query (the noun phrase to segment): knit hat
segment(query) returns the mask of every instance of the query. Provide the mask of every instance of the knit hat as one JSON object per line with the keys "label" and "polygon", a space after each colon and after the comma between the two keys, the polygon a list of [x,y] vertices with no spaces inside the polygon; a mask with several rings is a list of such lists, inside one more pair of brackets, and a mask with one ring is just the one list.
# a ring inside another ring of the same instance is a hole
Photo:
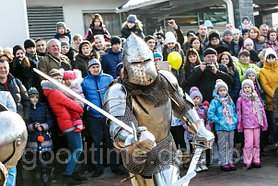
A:
{"label": "knit hat", "polygon": [[248,29],[243,29],[242,32],[242,36],[246,33],[248,33]]}
{"label": "knit hat", "polygon": [[186,36],[193,35],[191,36],[196,36],[196,33],[192,30],[191,30],[187,32]]}
{"label": "knit hat", "polygon": [[101,65],[100,61],[97,59],[94,58],[88,61],[88,69],[93,65]]}
{"label": "knit hat", "polygon": [[32,95],[36,95],[39,96],[39,94],[38,90],[34,87],[30,87],[28,91],[28,93],[29,99]]}
{"label": "knit hat", "polygon": [[63,79],[65,80],[72,79],[72,80],[76,79],[76,75],[75,75],[74,71],[69,71],[71,70],[67,71],[64,71],[63,75]]}
{"label": "knit hat", "polygon": [[220,54],[224,52],[230,52],[230,50],[227,46],[221,45],[220,45],[215,48],[215,49],[218,54]]}
{"label": "knit hat", "polygon": [[207,48],[204,52],[204,56],[205,56],[209,54],[213,54],[217,55],[217,51],[215,49],[211,48]]}
{"label": "knit hat", "polygon": [[132,14],[128,16],[127,21],[127,22],[136,23],[137,18],[136,15],[135,15]]}
{"label": "knit hat", "polygon": [[22,50],[25,54],[25,49],[20,45],[15,45],[13,48],[13,55],[16,56],[16,52],[19,50]]}
{"label": "knit hat", "polygon": [[194,99],[196,97],[200,97],[200,102],[204,101],[203,100],[203,98],[202,94],[199,89],[195,86],[194,86],[190,88],[190,92],[189,92],[191,100],[192,99]]}
{"label": "knit hat", "polygon": [[26,49],[30,47],[36,47],[36,44],[34,40],[32,39],[27,39],[26,41],[25,39],[24,46],[25,50]]}
{"label": "knit hat", "polygon": [[63,77],[63,73],[59,70],[57,69],[53,69],[49,71],[50,78],[51,77],[53,78],[59,76]]}
{"label": "knit hat", "polygon": [[206,20],[204,23],[204,24],[207,28],[211,28],[214,29],[212,22],[210,20]]}
{"label": "knit hat", "polygon": [[277,60],[277,55],[275,51],[271,48],[267,48],[265,52],[265,61],[269,55],[273,55]]}
{"label": "knit hat", "polygon": [[223,37],[228,34],[233,35],[233,32],[231,30],[227,29],[226,29],[223,34]]}
{"label": "knit hat", "polygon": [[59,26],[60,27],[64,27],[66,29],[67,28],[65,23],[63,22],[57,22],[56,27],[58,31]]}
{"label": "knit hat", "polygon": [[154,40],[154,37],[151,35],[149,35],[145,37],[144,40],[146,43],[150,40],[152,40],[150,39]]}
{"label": "knit hat", "polygon": [[226,83],[221,79],[217,79],[216,81],[215,88],[217,94],[219,90],[222,86],[223,87],[228,91],[228,87]]}
{"label": "knit hat", "polygon": [[160,57],[163,61],[163,57],[161,53],[159,52],[156,52],[153,54],[154,60],[156,57]]}
{"label": "knit hat", "polygon": [[245,16],[242,18],[242,23],[245,19],[249,22],[250,22],[250,18],[247,16]]}
{"label": "knit hat", "polygon": [[238,57],[238,59],[241,55],[245,55],[250,56],[250,52],[246,50],[243,50],[239,52]]}
{"label": "knit hat", "polygon": [[111,45],[118,44],[118,43],[121,44],[121,39],[119,37],[115,36],[113,38],[112,36],[110,43],[111,41]]}
{"label": "knit hat", "polygon": [[219,31],[213,30],[208,33],[208,38],[210,42],[214,36],[215,37],[219,39],[220,41],[220,34],[217,32]]}
{"label": "knit hat", "polygon": [[173,32],[167,32],[165,37],[167,38],[165,40],[164,43],[166,45],[169,43],[176,43],[176,39]]}
{"label": "knit hat", "polygon": [[249,51],[250,55],[250,59],[254,62],[259,62],[260,60],[259,56],[258,58],[258,53],[254,50],[253,49]]}
{"label": "knit hat", "polygon": [[256,77],[257,73],[255,69],[251,67],[249,67],[246,69],[245,76],[247,78],[249,74],[255,74]]}
{"label": "knit hat", "polygon": [[254,89],[254,85],[253,81],[249,79],[246,79],[242,81],[242,90],[244,86],[248,84],[252,89],[253,91]]}
{"label": "knit hat", "polygon": [[69,42],[65,41],[62,41],[61,43],[61,47],[65,46],[69,46]]}
{"label": "knit hat", "polygon": [[252,39],[248,38],[244,40],[244,42],[243,46],[246,47],[247,44],[252,44],[254,47],[254,43]]}

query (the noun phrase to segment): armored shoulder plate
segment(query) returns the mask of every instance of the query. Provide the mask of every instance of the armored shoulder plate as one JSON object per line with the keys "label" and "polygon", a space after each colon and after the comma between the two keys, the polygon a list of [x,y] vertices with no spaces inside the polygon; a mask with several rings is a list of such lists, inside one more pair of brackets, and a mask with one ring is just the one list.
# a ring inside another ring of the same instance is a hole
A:
{"label": "armored shoulder plate", "polygon": [[175,76],[170,72],[163,70],[159,70],[158,72],[164,77],[165,77],[174,89],[176,90],[178,85],[178,82]]}
{"label": "armored shoulder plate", "polygon": [[114,116],[124,116],[126,107],[126,104],[127,92],[125,88],[122,84],[118,83],[112,85],[106,92],[103,99],[103,108],[109,113]]}

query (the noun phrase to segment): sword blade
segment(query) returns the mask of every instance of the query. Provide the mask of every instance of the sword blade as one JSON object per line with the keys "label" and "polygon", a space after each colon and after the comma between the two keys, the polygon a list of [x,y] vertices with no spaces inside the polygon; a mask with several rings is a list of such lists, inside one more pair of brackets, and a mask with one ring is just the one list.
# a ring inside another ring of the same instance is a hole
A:
{"label": "sword blade", "polygon": [[73,96],[84,103],[96,110],[108,118],[115,122],[122,127],[128,131],[132,134],[134,133],[131,127],[119,120],[118,119],[107,112],[95,105],[91,102],[82,97],[78,94],[69,88],[62,84],[57,81],[39,70],[35,68],[33,68],[34,71],[41,76],[46,79],[58,86],[60,88],[68,93],[72,96]]}

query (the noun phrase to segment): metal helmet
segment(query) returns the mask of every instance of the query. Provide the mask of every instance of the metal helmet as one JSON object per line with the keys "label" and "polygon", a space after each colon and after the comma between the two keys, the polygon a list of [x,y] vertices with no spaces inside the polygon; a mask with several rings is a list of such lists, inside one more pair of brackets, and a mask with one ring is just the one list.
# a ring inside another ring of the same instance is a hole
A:
{"label": "metal helmet", "polygon": [[156,70],[152,52],[144,41],[133,33],[131,33],[129,37],[128,37],[124,46],[123,55],[123,62],[128,74],[128,81],[135,84],[140,85],[146,86],[150,84],[155,80],[157,76],[157,72]]}

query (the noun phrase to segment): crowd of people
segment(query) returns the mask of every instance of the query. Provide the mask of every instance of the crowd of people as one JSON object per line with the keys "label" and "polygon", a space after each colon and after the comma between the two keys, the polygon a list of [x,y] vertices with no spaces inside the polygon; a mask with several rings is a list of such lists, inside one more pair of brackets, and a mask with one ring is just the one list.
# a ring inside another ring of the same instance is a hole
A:
{"label": "crowd of people", "polygon": [[[103,108],[102,102],[106,91],[110,84],[125,79],[125,71],[122,61],[122,47],[125,41],[132,32],[143,39],[153,53],[157,70],[161,70],[161,63],[165,63],[169,67],[162,69],[170,71],[175,75],[182,90],[190,96],[199,115],[204,120],[206,129],[215,132],[221,170],[225,171],[236,170],[236,166],[233,160],[234,147],[239,147],[239,151],[243,151],[244,170],[261,167],[260,158],[268,144],[274,144],[278,149],[278,71],[278,30],[263,24],[258,28],[252,24],[248,17],[244,17],[238,28],[231,24],[227,24],[223,34],[215,29],[211,21],[207,20],[195,30],[188,31],[185,38],[182,29],[173,19],[167,22],[173,30],[165,33],[161,30],[157,30],[151,35],[144,35],[142,22],[134,15],[129,15],[122,26],[121,36],[111,36],[105,26],[101,14],[95,14],[84,38],[79,34],[71,35],[71,31],[64,22],[57,22],[57,34],[47,41],[42,38],[28,39],[21,45],[16,45],[11,48],[0,48],[0,103],[21,115],[26,123],[29,135],[25,155],[27,159],[39,156],[44,160],[49,160],[52,153],[64,147],[70,149],[66,169],[63,175],[66,182],[76,184],[87,179],[76,172],[76,164],[83,150],[84,142],[92,143],[94,149],[93,155],[95,160],[93,177],[98,177],[103,174],[104,167],[102,148],[106,147],[109,151],[110,168],[113,173],[120,175],[124,173],[118,166],[117,154],[113,149],[113,145],[106,122],[106,117],[34,72],[32,68],[36,68],[61,83],[99,107]],[[190,143],[194,138],[183,121],[172,116],[171,131],[177,147],[181,150],[183,155],[182,160],[183,165],[186,169],[194,150]],[[39,161],[33,170],[36,177],[45,183],[49,182],[49,167],[54,165]],[[172,68],[166,60],[171,52],[178,52],[182,60],[182,66],[178,69]],[[197,172],[208,170],[209,158],[204,151],[195,169]],[[8,185],[15,185],[14,167],[9,174]],[[26,164],[22,160],[20,164]]]}

